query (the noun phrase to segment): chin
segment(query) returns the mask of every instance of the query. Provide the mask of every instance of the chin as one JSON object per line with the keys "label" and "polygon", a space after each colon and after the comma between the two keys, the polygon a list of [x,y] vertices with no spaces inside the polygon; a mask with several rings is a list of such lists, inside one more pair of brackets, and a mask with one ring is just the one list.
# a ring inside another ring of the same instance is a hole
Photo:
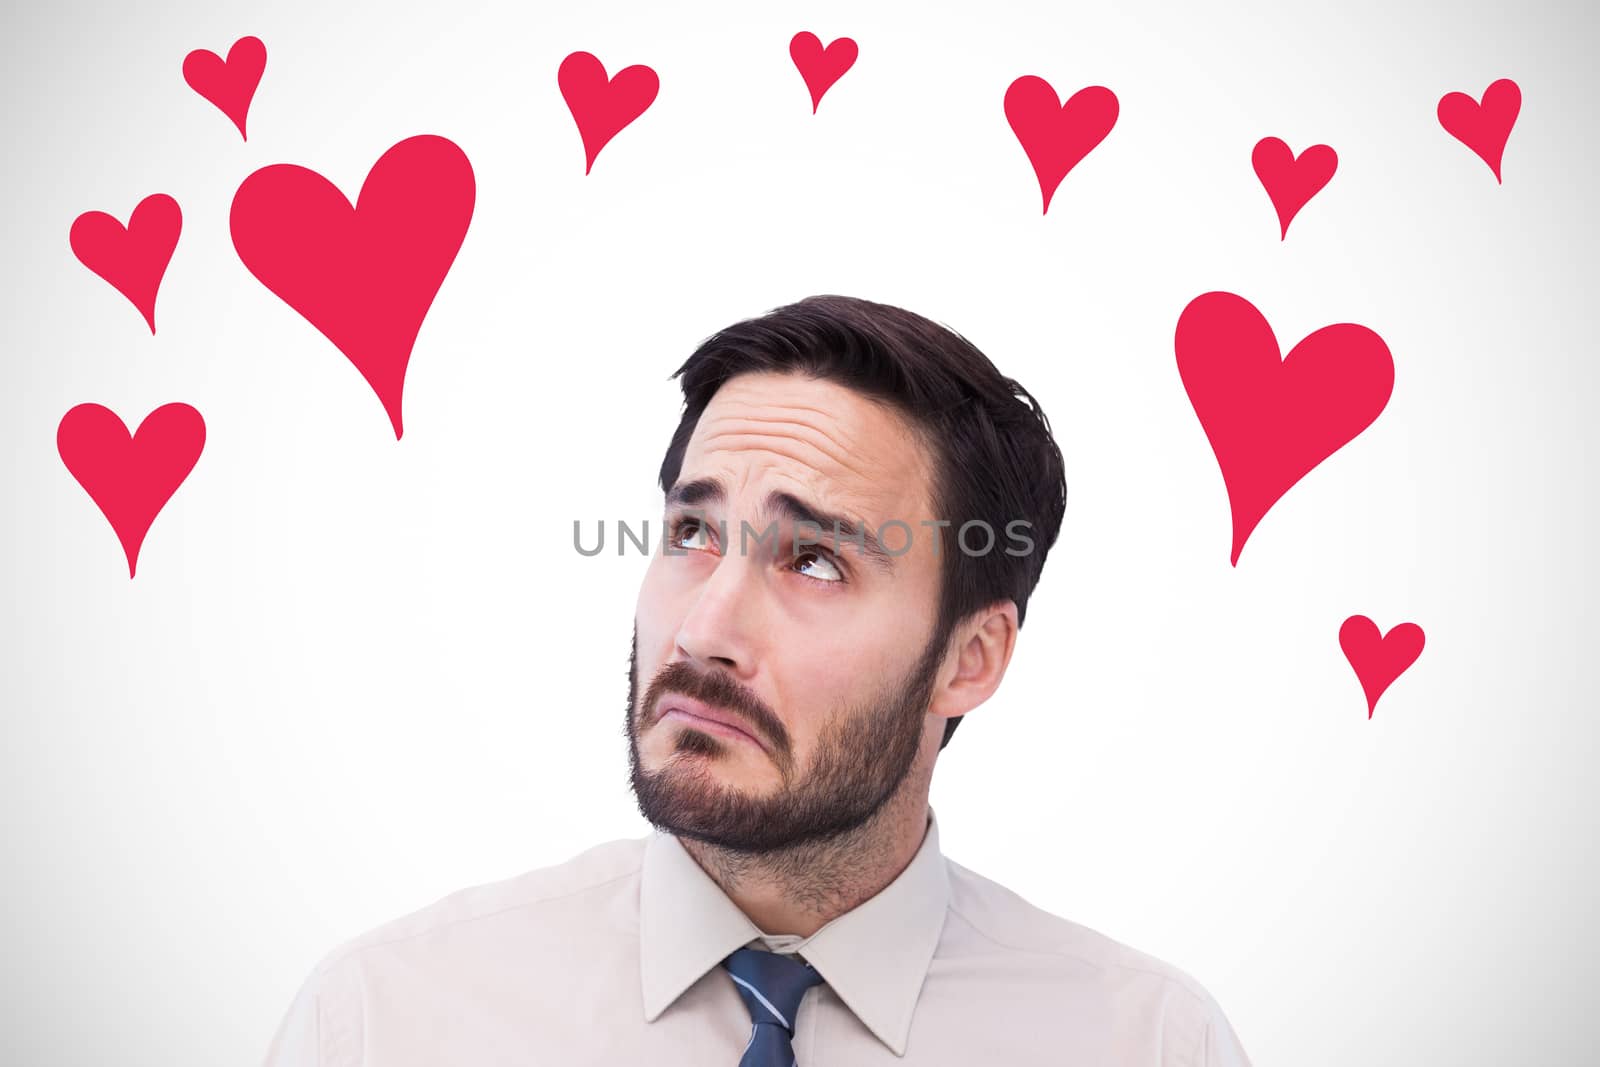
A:
{"label": "chin", "polygon": [[694,746],[685,748],[675,744],[663,756],[645,763],[646,772],[660,774],[663,780],[683,787],[697,795],[737,792],[749,796],[764,788],[767,767],[745,757],[740,745],[722,744],[718,750]]}

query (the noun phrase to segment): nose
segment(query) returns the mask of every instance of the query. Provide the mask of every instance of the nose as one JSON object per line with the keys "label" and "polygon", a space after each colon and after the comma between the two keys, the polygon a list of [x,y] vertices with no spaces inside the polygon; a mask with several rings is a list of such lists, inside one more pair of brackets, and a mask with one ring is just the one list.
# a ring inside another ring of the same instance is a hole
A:
{"label": "nose", "polygon": [[676,634],[675,641],[680,656],[694,661],[704,670],[722,670],[736,677],[748,678],[754,668],[756,635],[760,633],[759,579],[748,559],[726,555],[719,559],[709,575],[691,594],[692,600]]}

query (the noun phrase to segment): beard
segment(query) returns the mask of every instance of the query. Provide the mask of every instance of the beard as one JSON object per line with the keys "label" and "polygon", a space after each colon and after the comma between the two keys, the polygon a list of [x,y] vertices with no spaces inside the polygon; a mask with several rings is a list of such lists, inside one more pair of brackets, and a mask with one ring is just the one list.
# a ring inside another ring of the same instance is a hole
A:
{"label": "beard", "polygon": [[[935,632],[905,675],[856,706],[837,710],[823,726],[809,765],[796,774],[789,736],[781,720],[766,705],[722,671],[704,675],[683,660],[667,664],[658,671],[637,706],[637,625],[629,659],[627,711],[624,730],[629,743],[631,784],[641,813],[654,827],[734,853],[763,853],[832,841],[866,824],[894,797],[914,768],[923,737],[927,712],[948,634]],[[764,739],[782,783],[772,795],[753,795],[716,781],[714,763],[735,742],[689,727],[678,730],[671,757],[661,769],[648,773],[641,765],[638,741],[642,715],[655,716],[660,697],[671,691],[738,715],[743,728]]]}

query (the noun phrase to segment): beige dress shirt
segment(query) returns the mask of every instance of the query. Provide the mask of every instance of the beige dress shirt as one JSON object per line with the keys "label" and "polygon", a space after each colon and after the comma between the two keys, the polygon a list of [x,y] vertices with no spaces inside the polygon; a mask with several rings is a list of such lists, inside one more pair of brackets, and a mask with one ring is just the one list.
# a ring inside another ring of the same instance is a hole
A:
{"label": "beige dress shirt", "polygon": [[807,936],[767,935],[753,924],[669,833],[601,843],[560,864],[457,892],[342,943],[318,962],[288,1009],[269,1047],[263,1067],[542,1067],[625,1064],[658,1067],[737,1067],[752,1030],[752,1018],[720,960],[741,945],[800,954],[826,981],[806,991],[796,1015],[793,1044],[798,1067],[1041,1065],[1087,1067],[1251,1067],[1238,1039],[1216,1001],[1186,972],[1042,909],[943,856],[931,806],[923,843],[910,864],[880,893]]}

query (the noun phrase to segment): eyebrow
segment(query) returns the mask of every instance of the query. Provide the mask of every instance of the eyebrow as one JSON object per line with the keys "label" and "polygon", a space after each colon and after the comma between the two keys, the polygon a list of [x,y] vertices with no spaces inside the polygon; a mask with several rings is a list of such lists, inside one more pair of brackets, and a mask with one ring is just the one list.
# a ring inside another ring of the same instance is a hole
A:
{"label": "eyebrow", "polygon": [[[862,549],[867,560],[881,572],[892,574],[894,570],[893,556],[887,551],[870,529],[862,529],[845,516],[826,511],[786,491],[772,490],[763,500],[764,513],[777,515],[796,523],[812,523],[818,527],[819,533],[837,530],[838,546],[848,541],[851,545]],[[665,495],[665,508],[670,509],[676,506],[693,507],[708,503],[724,504],[727,494],[721,482],[713,477],[703,477],[675,484]]]}

